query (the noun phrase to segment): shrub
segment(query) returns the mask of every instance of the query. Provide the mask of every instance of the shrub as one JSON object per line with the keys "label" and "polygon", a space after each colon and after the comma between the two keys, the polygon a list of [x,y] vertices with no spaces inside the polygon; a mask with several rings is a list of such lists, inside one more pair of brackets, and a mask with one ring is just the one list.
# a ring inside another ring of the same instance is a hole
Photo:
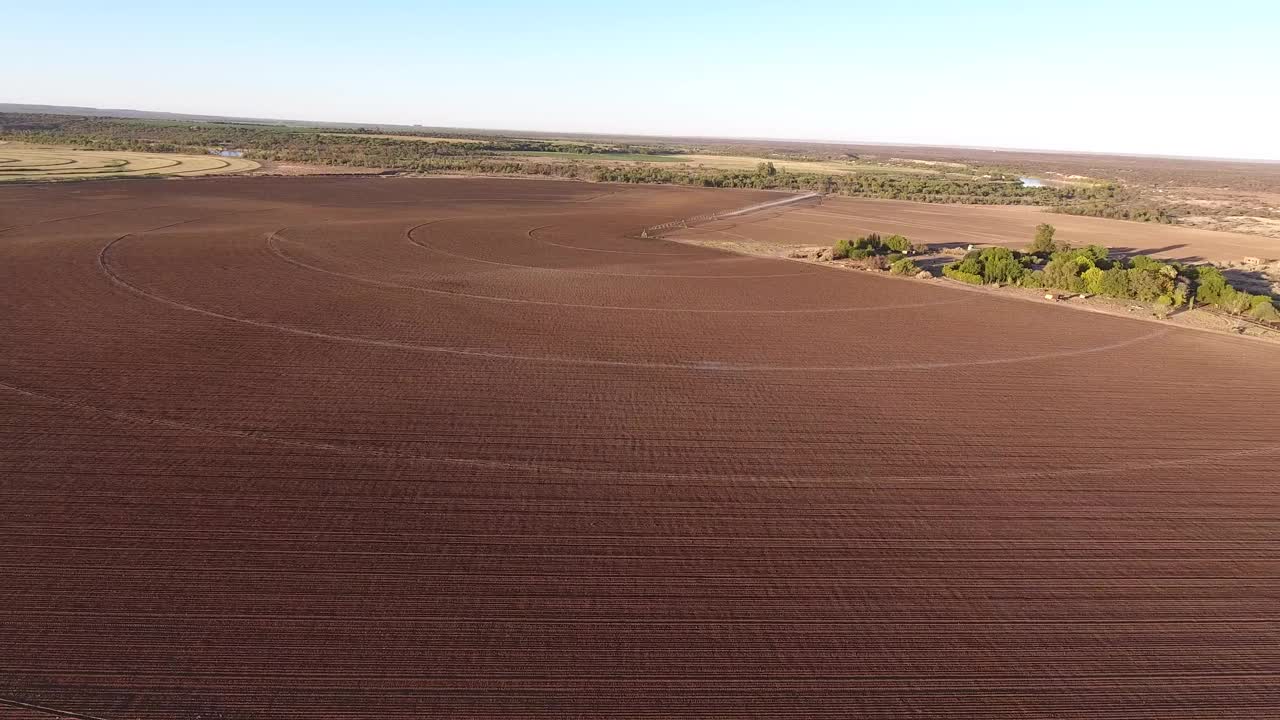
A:
{"label": "shrub", "polygon": [[1015,282],[1021,277],[1025,270],[1012,251],[1002,247],[984,248],[979,254],[978,262],[981,266],[980,273],[987,283],[1010,283]]}
{"label": "shrub", "polygon": [[853,242],[846,239],[842,239],[837,241],[832,250],[832,259],[841,259],[848,258],[853,247]]}
{"label": "shrub", "polygon": [[1120,267],[1113,267],[1102,272],[1099,294],[1117,298],[1131,298],[1132,294],[1129,284],[1129,277],[1127,271]]}
{"label": "shrub", "polygon": [[984,263],[983,276],[988,282],[1015,283],[1027,271],[1016,259],[1009,258]]}
{"label": "shrub", "polygon": [[1130,268],[1142,270],[1153,270],[1158,268],[1162,263],[1148,256],[1142,255],[1136,255],[1129,259]]}
{"label": "shrub", "polygon": [[887,262],[892,264],[901,260],[905,258],[905,254],[897,252],[893,252],[885,256]]}
{"label": "shrub", "polygon": [[1172,280],[1164,274],[1156,270],[1131,269],[1127,271],[1130,292],[1133,298],[1146,302],[1153,302],[1162,295],[1171,295],[1174,289]]}
{"label": "shrub", "polygon": [[963,282],[980,285],[983,284],[983,277],[978,274],[964,271],[958,267],[964,263],[951,263],[943,266],[942,271],[946,277]]}
{"label": "shrub", "polygon": [[952,263],[954,272],[980,277],[984,283],[1016,283],[1027,271],[1017,254],[1007,248],[999,247],[991,247],[969,252],[958,263]]}
{"label": "shrub", "polygon": [[1130,259],[1129,264],[1129,268],[1156,273],[1172,279],[1179,276],[1179,267],[1175,265],[1161,262],[1148,256],[1139,255]]}
{"label": "shrub", "polygon": [[893,274],[902,275],[914,275],[919,273],[921,269],[918,265],[911,260],[906,258],[902,258],[894,262],[890,266],[890,270]]}
{"label": "shrub", "polygon": [[1249,316],[1255,319],[1266,322],[1280,322],[1280,311],[1277,310],[1270,297],[1263,295],[1255,295],[1252,299],[1250,308],[1248,312]]}
{"label": "shrub", "polygon": [[[1214,305],[1229,313],[1237,315],[1248,315],[1256,319],[1271,322],[1280,321],[1280,315],[1270,297],[1263,295],[1254,295],[1237,289],[1230,284],[1224,274],[1216,267],[1207,265],[1183,269],[1186,274],[1192,276],[1196,284],[1196,299],[1204,303]],[[1183,282],[1179,281],[1177,292],[1181,292],[1181,299],[1184,303],[1190,288]],[[1173,267],[1175,274],[1178,268]]]}
{"label": "shrub", "polygon": [[1229,287],[1222,291],[1216,304],[1227,312],[1236,315],[1240,315],[1250,311],[1253,306],[1253,298],[1250,294],[1239,291],[1232,287]]}
{"label": "shrub", "polygon": [[1038,270],[1026,272],[1019,279],[1018,284],[1023,287],[1028,288],[1044,288],[1043,276],[1043,272]]}
{"label": "shrub", "polygon": [[1095,265],[1106,265],[1102,268],[1110,267],[1109,256],[1109,248],[1100,245],[1092,244],[1076,250],[1073,253],[1079,258],[1087,258]]}
{"label": "shrub", "polygon": [[977,260],[976,253],[972,253],[958,263],[953,263],[956,267],[957,272],[981,276],[982,270],[982,264]]}
{"label": "shrub", "polygon": [[1084,250],[1075,250],[1067,248],[1065,249],[1059,249],[1050,256],[1050,262],[1054,262],[1073,263],[1076,267],[1075,274],[1080,274],[1089,269],[1098,266],[1097,261],[1092,254]]}
{"label": "shrub", "polygon": [[915,251],[915,247],[906,237],[896,234],[887,237],[883,241],[883,247],[891,251],[902,253],[911,253]]}
{"label": "shrub", "polygon": [[848,258],[858,260],[868,258],[876,255],[876,251],[869,248],[853,248],[848,253]]}
{"label": "shrub", "polygon": [[863,265],[869,269],[882,270],[888,269],[889,264],[884,256],[875,254],[871,254],[864,259]]}

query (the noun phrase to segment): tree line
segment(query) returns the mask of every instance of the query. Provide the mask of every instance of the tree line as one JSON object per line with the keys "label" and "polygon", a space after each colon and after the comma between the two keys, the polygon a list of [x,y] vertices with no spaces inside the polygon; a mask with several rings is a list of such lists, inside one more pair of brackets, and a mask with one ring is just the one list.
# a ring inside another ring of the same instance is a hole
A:
{"label": "tree line", "polygon": [[1099,245],[1076,248],[1067,243],[1055,241],[1053,226],[1041,223],[1030,246],[1023,253],[998,246],[971,251],[961,260],[945,265],[941,270],[946,277],[973,284],[1012,284],[1029,288],[1047,288],[1152,303],[1159,314],[1166,315],[1183,306],[1192,307],[1197,302],[1219,308],[1228,313],[1267,322],[1280,322],[1280,314],[1270,296],[1251,294],[1232,286],[1220,270],[1210,265],[1192,265],[1163,261],[1142,255],[1125,258],[1113,257],[1109,248]]}
{"label": "tree line", "polygon": [[[665,165],[610,159],[610,155],[679,154],[687,149],[660,143],[578,143],[490,136],[476,138],[454,137],[445,142],[426,142],[408,137],[385,137],[370,128],[332,130],[275,125],[146,120],[31,114],[0,114],[0,136],[39,143],[68,144],[95,150],[202,153],[220,149],[240,149],[252,160],[385,169],[417,173],[523,174],[626,183],[662,183],[713,187],[814,191],[852,196],[944,203],[1041,205],[1081,214],[1113,214],[1124,219],[1168,221],[1167,215],[1148,215],[1123,209],[1127,200],[1122,188],[1112,184],[1025,188],[1015,177],[1002,174],[962,177],[941,173],[927,175],[883,170],[848,173],[794,172],[764,161],[752,171]],[[512,157],[511,153],[534,151],[581,155],[592,162],[579,162],[561,157]]]}

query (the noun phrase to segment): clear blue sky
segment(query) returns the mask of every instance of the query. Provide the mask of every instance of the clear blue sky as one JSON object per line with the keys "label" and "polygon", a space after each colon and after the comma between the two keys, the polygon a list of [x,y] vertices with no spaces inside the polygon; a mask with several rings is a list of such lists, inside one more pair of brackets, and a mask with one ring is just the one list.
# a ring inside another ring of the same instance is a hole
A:
{"label": "clear blue sky", "polygon": [[48,0],[4,3],[5,46],[0,101],[75,105],[266,117],[519,129],[923,143],[1280,159],[1280,3],[1234,0],[1183,2],[1066,0],[867,2],[534,2],[368,0],[357,2]]}

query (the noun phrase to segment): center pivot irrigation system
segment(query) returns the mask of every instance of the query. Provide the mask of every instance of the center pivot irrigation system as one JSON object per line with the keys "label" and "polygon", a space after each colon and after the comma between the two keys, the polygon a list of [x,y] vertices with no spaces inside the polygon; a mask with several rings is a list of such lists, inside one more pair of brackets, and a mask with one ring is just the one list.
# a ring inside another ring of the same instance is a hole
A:
{"label": "center pivot irrigation system", "polygon": [[825,194],[816,192],[810,192],[802,195],[798,195],[727,211],[705,214],[673,221],[645,228],[639,236],[643,238],[651,238],[660,237],[666,231],[677,229],[684,229],[702,222],[707,222],[735,217],[755,212],[812,200],[816,200],[819,205]]}

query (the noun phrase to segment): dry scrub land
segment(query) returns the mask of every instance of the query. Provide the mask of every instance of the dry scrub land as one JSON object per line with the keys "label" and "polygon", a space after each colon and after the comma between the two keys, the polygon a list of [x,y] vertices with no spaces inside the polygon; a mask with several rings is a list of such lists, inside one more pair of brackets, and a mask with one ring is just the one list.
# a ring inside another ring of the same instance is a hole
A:
{"label": "dry scrub land", "polygon": [[[192,182],[25,185],[0,189],[0,695],[20,718],[42,707],[69,717],[151,720],[185,717],[354,719],[631,717],[1274,718],[1280,711],[1280,494],[1275,493],[1280,369],[1273,346],[907,281],[634,236],[640,228],[778,197],[764,192],[494,179],[210,178]],[[800,209],[775,219],[823,220]]]}
{"label": "dry scrub land", "polygon": [[[955,203],[1043,206],[1080,216],[1154,222],[1280,238],[1280,163],[927,146],[897,146],[798,141],[528,133],[411,126],[337,126],[238,118],[111,117],[113,110],[84,115],[84,108],[48,108],[0,104],[0,136],[7,140],[105,150],[122,149],[148,154],[169,150],[197,155],[225,148],[242,150],[269,174],[366,173],[523,175],[581,180],[670,183],[712,187],[824,191],[852,197]],[[1026,177],[1040,181],[1024,187]]]}

